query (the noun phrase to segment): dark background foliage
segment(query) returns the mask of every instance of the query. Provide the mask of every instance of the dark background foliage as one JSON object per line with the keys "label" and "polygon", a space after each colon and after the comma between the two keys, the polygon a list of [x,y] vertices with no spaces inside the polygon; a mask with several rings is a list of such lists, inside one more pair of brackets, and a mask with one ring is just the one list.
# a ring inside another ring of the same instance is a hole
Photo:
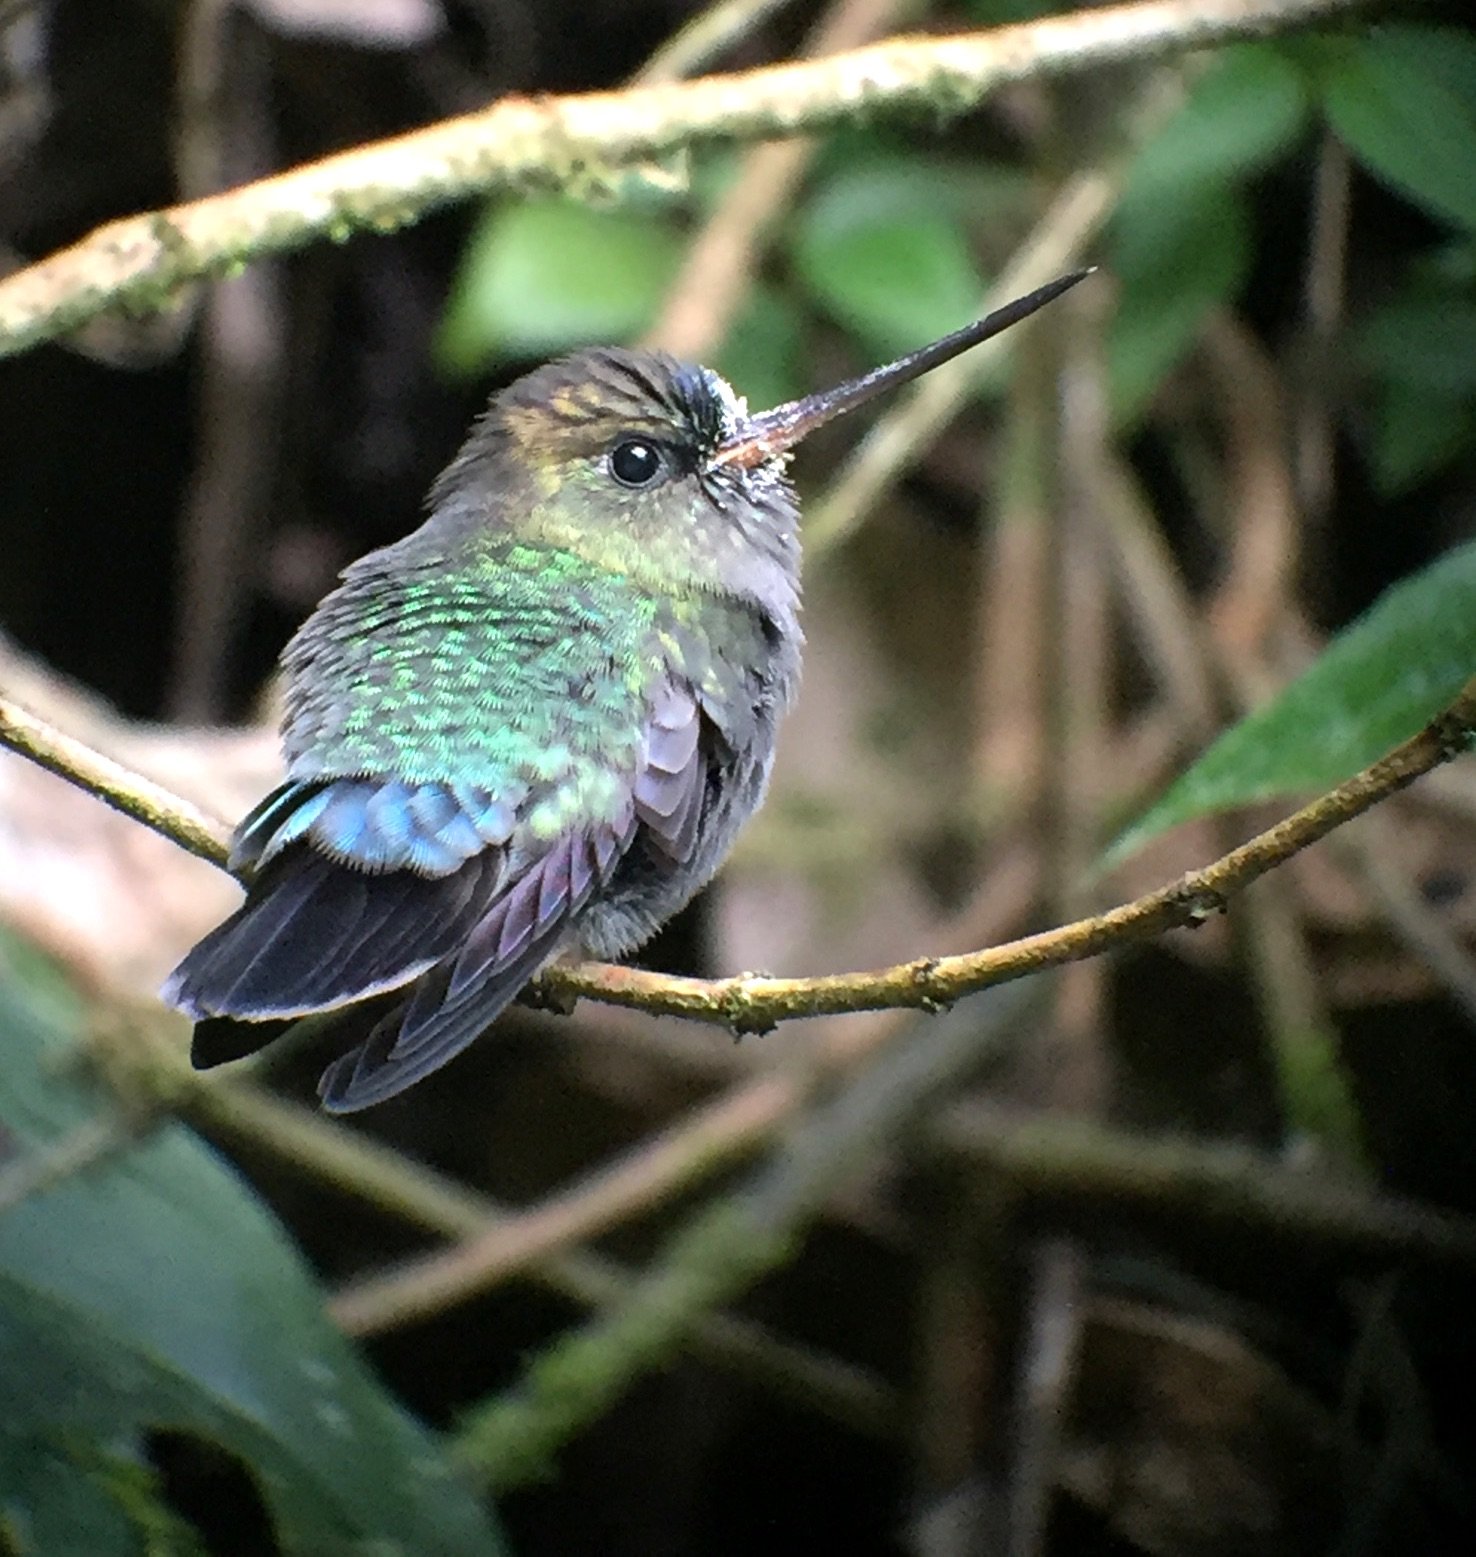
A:
{"label": "dark background foliage", "polygon": [[[1446,90],[1476,131],[1476,68],[1448,31],[1392,41],[1354,29],[1208,62],[1215,89],[1138,170],[1100,245],[1116,320],[1080,313],[1037,337],[1047,369],[1016,369],[943,434],[864,532],[812,576],[810,712],[792,730],[771,811],[726,882],[668,930],[642,961],[681,971],[827,971],[923,954],[1015,850],[1041,864],[1040,880],[990,931],[1011,934],[1066,915],[1052,873],[1082,865],[1208,736],[1181,724],[1143,760],[1164,684],[1089,546],[1055,584],[1041,584],[1061,534],[991,517],[1031,491],[1027,429],[1076,331],[1104,330],[1113,433],[1209,644],[1237,648],[1222,588],[1259,511],[1244,491],[1268,465],[1292,486],[1297,529],[1285,572],[1252,601],[1274,620],[1239,662],[1259,696],[1389,587],[1470,536],[1476,497],[1476,221],[1431,145],[1411,173],[1393,104]],[[1470,1270],[1338,1251],[1295,1225],[1271,1231],[1062,1180],[1043,1188],[978,1168],[931,1137],[927,1150],[886,1152],[742,1306],[765,1325],[871,1370],[905,1401],[890,1437],[866,1436],[713,1365],[678,1357],[564,1449],[553,1477],[501,1500],[513,1551],[623,1554],[965,1550],[959,1510],[998,1509],[1030,1473],[1021,1379],[1061,1250],[1075,1260],[1076,1361],[1044,1550],[1077,1553],[1430,1551],[1469,1532],[1472,1510]],[[351,557],[403,534],[486,393],[577,334],[582,292],[502,295],[507,277],[540,272],[540,206],[504,200],[254,266],[243,287],[154,320],[103,319],[76,338],[0,362],[0,625],[19,647],[139,721],[253,725],[284,639]],[[1470,773],[1385,825],[1381,857],[1300,862],[1271,908],[1057,986],[1012,1060],[979,1079],[987,1096],[1325,1159],[1360,1141],[1371,1182],[1452,1211],[1473,1212],[1471,1018],[1390,903],[1402,891],[1442,920],[1470,967],[1473,817]],[[164,0],[40,0],[0,6],[0,238],[12,263],[41,256],[106,221],[432,121],[505,94],[617,86],[693,11],[679,0],[424,0],[424,4],[177,6]],[[959,321],[1056,179],[1114,149],[1145,72],[1135,69],[1016,90],[952,124],[860,128],[821,148],[718,361],[757,398],[815,387]],[[532,1203],[743,1075],[803,1055],[803,1029],[743,1045],[583,1009],[573,1022],[519,1013],[450,1072],[364,1120],[365,1129],[508,1203]],[[366,1343],[379,1375],[427,1423],[448,1428],[580,1316],[569,1303],[521,1280]],[[557,214],[606,253],[608,335],[642,333],[689,235],[726,183],[731,157],[699,157],[690,194]],[[236,1141],[230,1152],[330,1285],[424,1245],[392,1220]],[[258,1493],[237,1463],[161,1435],[152,1446],[167,1497],[220,1553],[265,1550]],[[1091,851],[1061,863],[1058,776],[1009,755],[1048,737],[1066,688],[1082,683],[1101,731]],[[793,4],[726,55],[723,69],[788,57],[816,16]],[[697,1202],[694,1195],[606,1238],[607,1251],[637,1265]],[[1033,13],[1035,7],[977,0],[921,9],[907,23],[944,31]],[[1204,823],[1115,882],[1149,884],[1229,839]],[[1033,578],[1042,611],[1020,663],[1004,611]],[[801,486],[816,490],[861,429],[847,428],[800,461]],[[272,1079],[305,1099],[322,1055],[290,1055]],[[188,905],[157,947],[158,972],[187,944]],[[1332,307],[1307,303],[1319,264],[1336,272]],[[1102,619],[1084,639],[1050,588]],[[1186,1487],[1163,1458],[1190,1445]]]}

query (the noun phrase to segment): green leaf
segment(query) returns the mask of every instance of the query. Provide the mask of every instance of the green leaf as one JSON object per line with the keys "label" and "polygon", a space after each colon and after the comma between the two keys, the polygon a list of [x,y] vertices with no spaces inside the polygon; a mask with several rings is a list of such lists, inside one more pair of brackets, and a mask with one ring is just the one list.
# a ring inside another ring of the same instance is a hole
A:
{"label": "green leaf", "polygon": [[[324,1314],[317,1288],[277,1226],[230,1171],[182,1126],[169,1124],[79,1172],[21,1196],[0,1215],[0,1524],[7,1550],[33,1557],[64,1553],[182,1553],[196,1549],[188,1527],[163,1503],[146,1456],[146,1434],[160,1430],[197,1436],[240,1460],[258,1487],[282,1551],[316,1557],[371,1553],[490,1557],[503,1549],[481,1506],[450,1473],[434,1440],[390,1399]],[[100,1100],[67,1061],[88,1014],[55,970],[13,940],[0,937],[0,1135],[8,1171],[67,1141],[95,1116]]]}
{"label": "green leaf", "polygon": [[473,374],[495,359],[545,357],[583,345],[633,339],[651,324],[680,263],[682,247],[676,231],[658,216],[599,211],[565,200],[497,204],[488,210],[467,248],[437,340],[437,358],[448,373]]}
{"label": "green leaf", "polygon": [[1111,849],[1108,862],[1116,862],[1155,835],[1183,821],[1276,796],[1329,787],[1344,780],[1417,731],[1453,699],[1476,670],[1476,543],[1467,543],[1386,592],[1366,614],[1336,636],[1315,663],[1293,683],[1224,734]]}
{"label": "green leaf", "polygon": [[1396,298],[1373,313],[1356,331],[1355,354],[1365,370],[1408,385],[1454,394],[1476,392],[1476,301],[1451,291],[1424,290]]}
{"label": "green leaf", "polygon": [[1123,198],[1129,202],[1177,198],[1181,192],[1206,183],[1219,184],[1259,171],[1290,148],[1301,134],[1309,117],[1310,104],[1304,74],[1283,52],[1268,44],[1246,44],[1224,49],[1192,85],[1184,104],[1137,155],[1129,171]]}
{"label": "green leaf", "polygon": [[1236,296],[1248,274],[1252,253],[1250,221],[1245,198],[1231,186],[1207,184],[1182,188],[1172,198],[1149,195],[1122,202],[1114,218],[1111,236],[1112,266],[1121,284],[1120,300],[1108,336],[1108,369],[1112,407],[1119,425],[1130,425],[1143,412],[1156,389],[1190,349],[1210,312]]}
{"label": "green leaf", "polygon": [[1396,495],[1429,477],[1476,444],[1476,302],[1471,301],[1465,281],[1452,284],[1445,274],[1457,260],[1455,250],[1426,257],[1403,292],[1371,314],[1355,331],[1352,356],[1369,378],[1374,408],[1366,453],[1380,494]]}
{"label": "green leaf", "polygon": [[974,316],[984,289],[945,170],[916,159],[872,160],[835,176],[809,201],[793,232],[792,257],[797,276],[817,302],[879,356],[892,356],[953,330]]}
{"label": "green leaf", "polygon": [[1476,229],[1476,38],[1455,28],[1384,26],[1359,38],[1342,41],[1328,52],[1323,72],[1323,103],[1330,123],[1356,158],[1376,176],[1437,215],[1468,229]]}
{"label": "green leaf", "polygon": [[1434,475],[1476,445],[1476,398],[1456,397],[1393,380],[1377,394],[1368,454],[1377,491],[1384,497],[1397,496]]}
{"label": "green leaf", "polygon": [[1119,425],[1131,425],[1191,347],[1210,313],[1237,295],[1249,272],[1253,249],[1248,203],[1238,183],[1286,151],[1303,131],[1309,106],[1302,72],[1273,46],[1249,44],[1227,49],[1194,84],[1182,108],[1137,155],[1112,222],[1108,245],[1112,266],[1121,283],[1121,299],[1109,335],[1108,359],[1112,406]]}

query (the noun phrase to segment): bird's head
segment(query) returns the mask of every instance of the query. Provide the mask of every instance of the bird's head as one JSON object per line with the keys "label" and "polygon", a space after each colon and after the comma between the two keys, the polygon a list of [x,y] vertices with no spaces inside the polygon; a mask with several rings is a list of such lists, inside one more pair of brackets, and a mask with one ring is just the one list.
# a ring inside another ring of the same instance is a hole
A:
{"label": "bird's head", "polygon": [[798,504],[785,470],[794,447],[815,428],[926,372],[1035,312],[1088,273],[1078,271],[940,340],[837,387],[754,414],[718,373],[651,350],[600,348],[580,351],[535,369],[499,393],[431,494],[433,510],[471,526],[571,549],[609,569],[633,574],[659,587],[710,591],[764,600],[796,592],[799,560]]}

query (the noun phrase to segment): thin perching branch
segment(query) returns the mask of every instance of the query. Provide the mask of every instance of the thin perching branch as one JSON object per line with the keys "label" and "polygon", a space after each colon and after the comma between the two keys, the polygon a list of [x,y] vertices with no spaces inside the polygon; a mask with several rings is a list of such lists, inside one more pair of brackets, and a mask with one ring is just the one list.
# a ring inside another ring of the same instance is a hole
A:
{"label": "thin perching branch", "polygon": [[[1155,937],[1167,930],[1195,926],[1225,908],[1229,899],[1264,874],[1467,749],[1476,731],[1476,682],[1474,677],[1446,710],[1408,741],[1287,818],[1200,870],[1116,908],[998,946],[952,956],[923,958],[871,971],[789,978],[743,975],[719,979],[681,977],[608,964],[548,968],[531,986],[532,1001],[565,1011],[579,998],[723,1025],[738,1033],[767,1031],[782,1020],[894,1008],[939,1009],[983,989]],[[224,865],[225,848],[219,826],[151,781],[139,778],[0,697],[0,743],[37,762],[213,864]]]}
{"label": "thin perching branch", "polygon": [[166,308],[185,282],[229,272],[260,256],[301,248],[317,238],[397,230],[450,203],[497,189],[599,191],[621,170],[657,161],[693,144],[773,139],[878,117],[923,116],[931,122],[970,110],[1003,85],[1306,27],[1354,11],[1368,0],[1144,0],[953,37],[896,39],[844,54],[692,81],[573,96],[509,96],[478,112],[317,161],[218,196],[112,222],[75,245],[0,281],[0,356],[78,328],[110,307],[149,312]]}
{"label": "thin perching branch", "polygon": [[0,747],[6,747],[78,787],[174,843],[187,852],[223,869],[229,853],[229,829],[172,792],[60,731],[4,696],[0,696]]}
{"label": "thin perching branch", "polygon": [[1476,681],[1473,677],[1450,707],[1411,739],[1300,810],[1209,865],[1117,908],[989,949],[941,958],[922,958],[876,971],[801,978],[737,977],[713,980],[672,977],[624,967],[550,968],[538,981],[539,992],[557,1007],[579,997],[726,1025],[738,1033],[767,1030],[782,1020],[890,1008],[937,1009],[991,986],[1151,938],[1171,929],[1195,926],[1226,907],[1228,900],[1264,874],[1462,752],[1476,731]]}

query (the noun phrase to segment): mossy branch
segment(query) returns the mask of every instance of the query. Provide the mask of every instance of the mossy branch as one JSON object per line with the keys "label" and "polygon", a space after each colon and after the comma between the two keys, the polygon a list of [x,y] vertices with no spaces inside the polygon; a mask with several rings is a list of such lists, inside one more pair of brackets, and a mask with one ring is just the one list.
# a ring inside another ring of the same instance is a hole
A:
{"label": "mossy branch", "polygon": [[881,117],[943,118],[971,110],[1000,86],[1314,25],[1362,6],[1367,0],[1146,0],[951,37],[895,39],[847,53],[729,75],[575,96],[507,96],[481,111],[314,162],[216,196],[112,222],[73,246],[0,281],[0,356],[77,329],[106,310],[155,311],[168,307],[188,282],[227,273],[261,256],[297,249],[323,236],[340,241],[360,231],[390,232],[450,203],[499,189],[599,192],[625,170],[658,161],[696,143],[760,141]]}

